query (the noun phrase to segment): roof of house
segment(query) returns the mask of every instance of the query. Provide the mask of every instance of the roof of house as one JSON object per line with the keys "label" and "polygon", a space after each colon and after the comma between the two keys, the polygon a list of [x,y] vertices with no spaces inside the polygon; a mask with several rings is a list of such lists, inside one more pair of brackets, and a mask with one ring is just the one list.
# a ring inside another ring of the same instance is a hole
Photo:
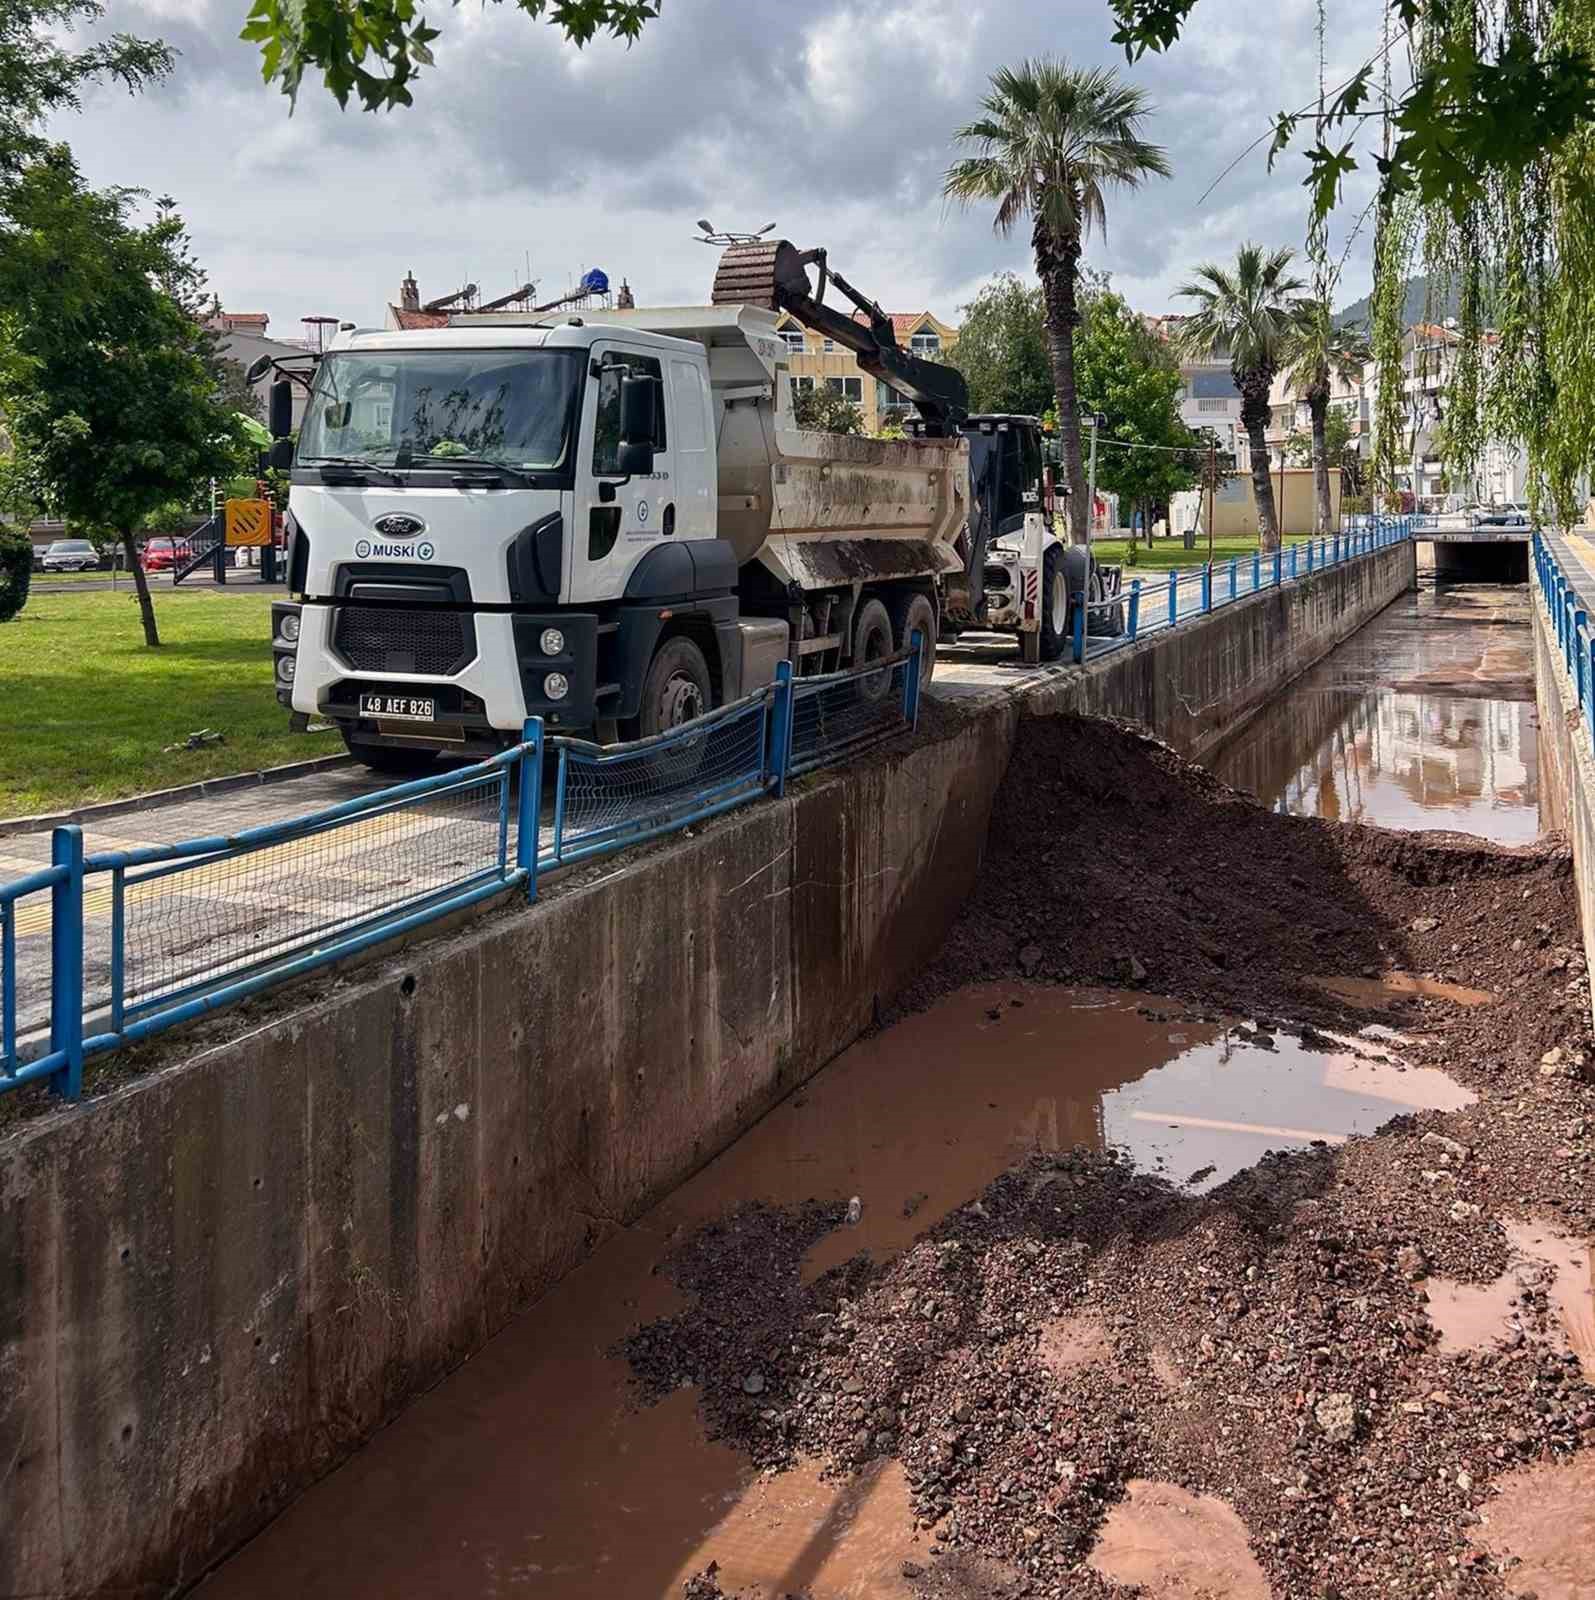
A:
{"label": "roof of house", "polygon": [[401,330],[436,329],[449,327],[450,314],[446,311],[431,311],[407,309],[389,304],[389,311],[395,326]]}
{"label": "roof of house", "polygon": [[[900,338],[911,335],[928,323],[938,330],[951,334],[956,334],[957,328],[941,322],[929,309],[916,312],[888,312],[895,334]],[[869,321],[867,314],[856,309],[852,314],[852,320],[866,326]],[[779,326],[784,327],[799,321],[789,312],[783,314]]]}

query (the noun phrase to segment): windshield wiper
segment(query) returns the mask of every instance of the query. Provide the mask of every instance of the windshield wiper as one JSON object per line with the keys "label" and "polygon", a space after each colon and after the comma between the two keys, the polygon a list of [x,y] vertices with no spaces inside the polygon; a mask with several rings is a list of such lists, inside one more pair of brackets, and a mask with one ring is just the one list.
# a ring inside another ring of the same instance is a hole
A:
{"label": "windshield wiper", "polygon": [[300,465],[316,467],[324,473],[329,467],[336,472],[343,471],[368,475],[380,475],[393,484],[402,484],[404,480],[400,475],[378,464],[361,458],[342,456],[325,456],[321,457],[302,458]]}
{"label": "windshield wiper", "polygon": [[522,483],[531,483],[534,475],[523,469],[480,457],[416,452],[405,456],[405,465],[447,469],[463,473],[473,472],[482,476],[498,476],[510,478]]}

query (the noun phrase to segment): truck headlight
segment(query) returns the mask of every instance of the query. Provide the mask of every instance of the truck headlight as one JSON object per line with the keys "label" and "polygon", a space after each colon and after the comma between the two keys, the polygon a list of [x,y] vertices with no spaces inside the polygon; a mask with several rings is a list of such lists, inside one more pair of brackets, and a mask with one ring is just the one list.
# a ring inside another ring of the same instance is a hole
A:
{"label": "truck headlight", "polygon": [[546,698],[555,701],[563,700],[569,693],[569,680],[563,673],[551,672],[543,679],[543,688]]}
{"label": "truck headlight", "polygon": [[540,648],[543,654],[550,656],[555,656],[563,653],[565,648],[565,638],[563,634],[558,628],[551,627],[544,629],[540,636]]}
{"label": "truck headlight", "polygon": [[300,636],[301,625],[299,615],[291,613],[281,616],[278,634],[279,639],[286,644],[296,644]]}
{"label": "truck headlight", "polygon": [[276,658],[275,671],[277,679],[284,683],[291,683],[295,675],[295,658],[291,655],[281,655]]}

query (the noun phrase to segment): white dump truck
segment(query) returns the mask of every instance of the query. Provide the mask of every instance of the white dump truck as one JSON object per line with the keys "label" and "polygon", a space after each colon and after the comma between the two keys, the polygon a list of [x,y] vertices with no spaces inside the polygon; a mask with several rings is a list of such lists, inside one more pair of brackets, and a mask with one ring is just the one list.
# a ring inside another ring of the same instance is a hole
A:
{"label": "white dump truck", "polygon": [[[286,563],[290,600],[273,606],[276,693],[300,727],[313,717],[335,721],[352,753],[377,771],[408,771],[439,753],[483,754],[518,739],[526,717],[610,741],[662,732],[771,681],[782,658],[801,674],[873,661],[923,634],[928,677],[937,640],[965,627],[1007,627],[1032,641],[1030,656],[1056,657],[1067,638],[1070,593],[1103,593],[1103,575],[1051,531],[1034,418],[969,418],[958,374],[900,351],[878,307],[868,325],[824,306],[824,254],[765,242],[726,250],[712,307],[585,311],[550,321],[528,313],[457,316],[446,329],[344,332],[314,364],[297,448],[280,437],[273,459],[291,467]],[[895,441],[804,431],[794,423],[778,310],[795,308],[917,402],[913,437]],[[289,394],[284,381],[273,392],[273,433],[286,435]],[[822,283],[814,296],[803,266],[819,261]]]}

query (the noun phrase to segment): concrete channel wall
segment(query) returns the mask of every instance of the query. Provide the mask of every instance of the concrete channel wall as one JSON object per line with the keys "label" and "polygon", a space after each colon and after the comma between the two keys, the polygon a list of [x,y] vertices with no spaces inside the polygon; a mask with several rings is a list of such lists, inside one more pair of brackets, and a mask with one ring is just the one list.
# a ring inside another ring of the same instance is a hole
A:
{"label": "concrete channel wall", "polygon": [[[1563,831],[1571,842],[1586,960],[1595,966],[1595,758],[1592,754],[1589,725],[1577,704],[1576,693],[1567,676],[1554,625],[1535,585],[1531,611],[1534,636],[1540,824],[1543,831]],[[1595,998],[1592,994],[1592,1019],[1595,1023]]]}
{"label": "concrete channel wall", "polygon": [[1197,755],[1413,582],[1412,546],[1390,548],[1276,594],[1267,593],[960,715],[940,713],[937,731],[552,890],[538,907],[509,910],[367,964],[311,1002],[238,1024],[221,1043],[170,1042],[165,1064],[104,1097],[24,1123],[0,1143],[0,1594],[168,1594],[191,1582],[571,1269],[612,1230],[628,1224],[860,1034],[878,1005],[937,949],[972,883],[1020,714],[1081,710],[1135,717]]}

